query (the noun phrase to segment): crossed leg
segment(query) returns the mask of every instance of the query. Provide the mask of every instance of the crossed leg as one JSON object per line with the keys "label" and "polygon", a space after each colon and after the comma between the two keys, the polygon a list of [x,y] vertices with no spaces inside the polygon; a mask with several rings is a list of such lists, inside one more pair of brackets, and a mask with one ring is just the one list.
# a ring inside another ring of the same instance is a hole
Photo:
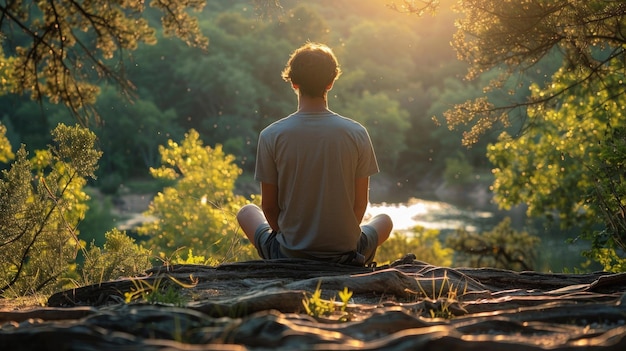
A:
{"label": "crossed leg", "polygon": [[[250,241],[250,242],[254,243],[254,237],[256,229],[262,224],[267,222],[261,209],[257,205],[251,204],[247,204],[242,207],[237,214],[237,220],[242,229]],[[378,246],[388,239],[393,228],[393,223],[390,217],[385,214],[380,214],[373,217],[367,224],[375,228],[375,229],[378,234]]]}
{"label": "crossed leg", "polygon": [[251,243],[255,243],[254,238],[255,232],[258,227],[263,223],[267,222],[263,213],[261,209],[257,205],[253,204],[247,204],[242,207],[238,212],[236,217],[239,224],[243,231],[250,241]]}
{"label": "crossed leg", "polygon": [[393,228],[393,223],[390,217],[386,214],[379,214],[375,216],[366,224],[370,226],[374,227],[378,235],[378,241],[377,245],[379,246],[388,239],[390,235]]}

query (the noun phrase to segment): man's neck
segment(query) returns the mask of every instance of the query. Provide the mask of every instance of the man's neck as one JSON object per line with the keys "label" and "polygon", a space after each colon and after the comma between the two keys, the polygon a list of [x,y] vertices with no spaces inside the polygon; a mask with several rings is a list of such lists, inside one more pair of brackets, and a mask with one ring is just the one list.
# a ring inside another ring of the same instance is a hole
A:
{"label": "man's neck", "polygon": [[321,112],[328,111],[328,107],[327,102],[325,97],[312,97],[301,94],[299,94],[298,105],[298,112]]}

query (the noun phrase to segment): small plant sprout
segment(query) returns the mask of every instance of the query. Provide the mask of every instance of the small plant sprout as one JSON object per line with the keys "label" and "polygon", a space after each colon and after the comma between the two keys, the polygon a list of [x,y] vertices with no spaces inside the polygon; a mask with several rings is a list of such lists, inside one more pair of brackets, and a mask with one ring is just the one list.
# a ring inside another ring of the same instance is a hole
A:
{"label": "small plant sprout", "polygon": [[[317,286],[316,290],[312,293],[310,297],[306,296],[303,298],[302,303],[307,314],[316,318],[331,316],[336,310],[335,296],[329,300],[321,299],[322,290],[320,288],[321,284],[321,280]],[[345,288],[337,293],[341,302],[340,310],[341,314],[339,321],[347,321],[350,319],[350,315],[346,311],[349,302],[353,294],[346,286]]]}
{"label": "small plant sprout", "polygon": [[176,285],[167,284],[163,284],[163,278],[156,278],[153,283],[142,279],[136,279],[132,280],[134,288],[129,291],[124,293],[124,299],[125,303],[129,303],[135,300],[141,299],[149,303],[161,303],[172,304],[176,306],[183,306],[186,302],[186,297],[181,293],[181,288],[192,288],[197,285],[198,279],[190,275],[190,279],[191,283],[185,283],[171,276],[167,277]]}
{"label": "small plant sprout", "polygon": [[303,305],[307,314],[316,318],[323,316],[328,316],[334,312],[334,298],[330,300],[325,300],[321,298],[322,291],[320,288],[321,284],[321,280],[320,280],[315,291],[311,295],[311,297],[305,296],[302,302]]}
{"label": "small plant sprout", "polygon": [[351,291],[349,291],[347,287],[344,287],[343,291],[338,292],[339,297],[342,302],[341,311],[345,312],[349,301],[354,293]]}
{"label": "small plant sprout", "polygon": [[[458,292],[458,287],[455,287],[448,276],[445,270],[441,285],[437,288],[436,280],[434,276],[431,280],[432,284],[432,297],[428,294],[418,279],[417,283],[420,290],[419,292],[412,291],[408,289],[406,290],[413,294],[418,295],[422,294],[426,299],[437,303],[434,308],[429,308],[428,311],[431,318],[440,318],[451,319],[455,316],[450,307],[457,302]],[[462,292],[465,293],[467,289],[467,283]]]}

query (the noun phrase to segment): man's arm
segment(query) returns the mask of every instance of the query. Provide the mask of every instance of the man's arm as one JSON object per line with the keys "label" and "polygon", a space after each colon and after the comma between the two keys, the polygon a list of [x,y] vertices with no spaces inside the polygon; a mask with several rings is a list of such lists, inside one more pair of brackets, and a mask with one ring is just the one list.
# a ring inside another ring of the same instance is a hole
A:
{"label": "man's arm", "polygon": [[361,222],[364,216],[367,206],[369,199],[369,177],[365,177],[361,178],[357,178],[355,182],[355,199],[354,206],[353,210],[357,220]]}
{"label": "man's arm", "polygon": [[272,230],[277,231],[279,230],[278,221],[278,216],[280,212],[280,209],[278,205],[278,189],[277,185],[261,182],[261,206],[266,219]]}

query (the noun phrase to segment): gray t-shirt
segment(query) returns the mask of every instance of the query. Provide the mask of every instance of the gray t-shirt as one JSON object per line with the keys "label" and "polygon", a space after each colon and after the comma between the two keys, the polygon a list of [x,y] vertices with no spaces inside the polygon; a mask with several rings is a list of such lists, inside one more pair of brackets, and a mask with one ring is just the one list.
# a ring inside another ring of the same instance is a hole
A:
{"label": "gray t-shirt", "polygon": [[295,113],[271,124],[260,133],[257,153],[255,179],[258,181],[278,185],[278,203],[280,210],[278,221],[280,232],[277,239],[286,253],[297,257],[301,253],[318,258],[330,258],[355,249],[361,233],[360,224],[354,213],[355,179],[370,176],[378,172],[378,167],[370,138],[365,128],[357,122],[331,112],[319,113]]}

